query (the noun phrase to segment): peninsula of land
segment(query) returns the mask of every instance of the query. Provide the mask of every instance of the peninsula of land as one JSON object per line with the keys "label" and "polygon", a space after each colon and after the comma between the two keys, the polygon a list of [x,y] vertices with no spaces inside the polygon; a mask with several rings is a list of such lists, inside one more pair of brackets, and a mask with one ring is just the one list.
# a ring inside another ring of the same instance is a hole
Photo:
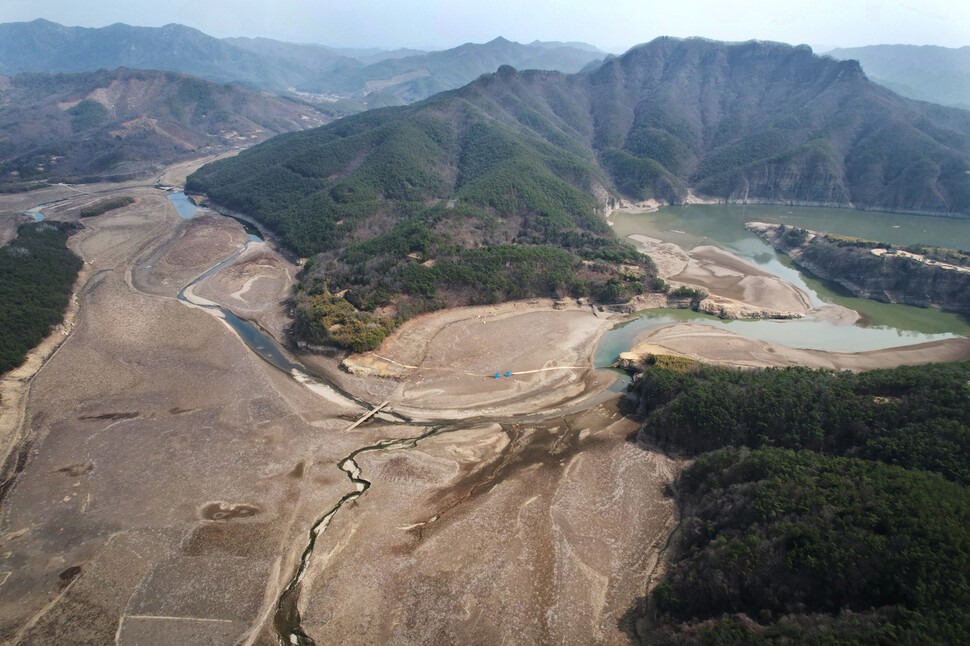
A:
{"label": "peninsula of land", "polygon": [[855,295],[889,303],[900,303],[924,307],[932,307],[965,314],[970,313],[970,255],[964,252],[923,246],[904,247],[847,237],[823,234],[802,228],[757,222],[749,222],[747,228],[769,242],[775,249],[786,254],[797,264],[820,278],[838,283]]}

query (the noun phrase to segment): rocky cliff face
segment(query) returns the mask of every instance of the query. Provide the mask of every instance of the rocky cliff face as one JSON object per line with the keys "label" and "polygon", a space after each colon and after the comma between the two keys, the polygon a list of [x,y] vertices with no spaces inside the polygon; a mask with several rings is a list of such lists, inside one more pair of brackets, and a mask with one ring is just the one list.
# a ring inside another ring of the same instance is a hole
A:
{"label": "rocky cliff face", "polygon": [[787,255],[797,264],[821,278],[838,283],[858,296],[889,303],[897,303],[936,308],[966,314],[970,313],[970,268],[931,264],[913,255],[880,253],[878,247],[842,244],[817,233],[787,226],[751,222],[747,227]]}

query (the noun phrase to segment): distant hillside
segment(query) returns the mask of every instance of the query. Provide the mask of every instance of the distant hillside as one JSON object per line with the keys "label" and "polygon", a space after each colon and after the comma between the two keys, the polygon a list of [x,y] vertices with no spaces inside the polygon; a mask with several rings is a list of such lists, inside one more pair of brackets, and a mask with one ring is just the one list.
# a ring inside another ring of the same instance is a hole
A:
{"label": "distant hillside", "polygon": [[42,179],[120,178],[134,176],[176,160],[255,143],[276,134],[321,125],[332,118],[314,108],[277,97],[168,72],[122,69],[80,74],[22,74],[9,79],[0,76],[0,185]]}
{"label": "distant hillside", "polygon": [[468,44],[448,50],[430,53],[414,50],[340,50],[317,45],[294,44],[263,38],[215,38],[176,23],[159,28],[133,27],[121,23],[102,28],[67,27],[41,19],[30,22],[0,24],[0,74],[9,75],[25,72],[84,72],[121,67],[174,71],[221,83],[233,82],[277,92],[294,90],[337,98],[365,99],[368,106],[396,104],[422,99],[440,91],[460,87],[484,73],[494,72],[500,65],[574,72],[605,54],[586,44],[536,42],[526,46],[499,38],[487,44]]}
{"label": "distant hillside", "polygon": [[827,53],[835,58],[858,60],[870,78],[904,96],[925,101],[970,109],[970,47],[952,48],[933,46],[893,45],[877,45],[864,47],[835,49]]}
{"label": "distant hillside", "polygon": [[401,58],[387,59],[360,69],[337,69],[320,80],[319,88],[341,96],[363,97],[373,92],[395,95],[403,104],[426,98],[438,92],[461,87],[485,73],[493,72],[502,65],[509,65],[518,69],[554,70],[569,73],[578,72],[592,62],[603,59],[606,54],[591,46],[580,43],[545,43],[538,41],[525,45],[509,41],[501,37],[484,44],[468,43],[452,49]]}
{"label": "distant hillside", "polygon": [[359,68],[386,60],[425,55],[426,51],[406,48],[390,50],[378,48],[335,48],[317,44],[298,44],[266,38],[253,38],[232,37],[221,39],[226,43],[261,55],[285,60],[311,72],[308,76],[318,75],[340,67],[345,67],[350,69]]}
{"label": "distant hillside", "polygon": [[246,50],[269,60],[282,61],[293,68],[294,78],[299,77],[299,84],[304,85],[307,81],[321,76],[337,68],[358,69],[366,65],[359,60],[330,48],[319,45],[296,44],[264,38],[224,38],[221,42]]}
{"label": "distant hillside", "polygon": [[0,23],[0,74],[11,75],[23,72],[42,72],[49,73],[94,71],[121,67],[173,71],[221,83],[236,82],[271,90],[283,90],[299,82],[302,76],[283,60],[258,55],[182,25],[172,24],[160,28],[134,27],[119,23],[103,28],[67,27],[44,20],[37,20],[27,23]]}

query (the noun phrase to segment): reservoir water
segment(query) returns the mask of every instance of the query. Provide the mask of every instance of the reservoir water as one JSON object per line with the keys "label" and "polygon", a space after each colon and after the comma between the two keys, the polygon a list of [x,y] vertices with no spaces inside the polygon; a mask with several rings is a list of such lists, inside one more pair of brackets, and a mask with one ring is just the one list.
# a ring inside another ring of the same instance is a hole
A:
{"label": "reservoir water", "polygon": [[51,203],[46,203],[21,212],[23,214],[33,217],[34,223],[44,221],[45,217],[41,210]]}
{"label": "reservoir water", "polygon": [[750,320],[722,320],[687,310],[657,310],[640,313],[637,318],[607,333],[597,348],[595,362],[597,366],[609,365],[620,352],[627,350],[651,329],[671,323],[690,321],[725,328],[739,334],[793,347],[838,351],[862,351],[913,344],[958,336],[970,336],[970,321],[959,315],[934,309],[884,303],[853,297],[839,286],[816,278],[796,268],[787,257],[744,228],[745,221],[759,221],[790,224],[819,231],[899,244],[923,244],[959,249],[970,249],[970,221],[946,218],[877,213],[851,210],[775,206],[691,205],[665,208],[657,212],[640,214],[614,213],[610,218],[617,235],[622,238],[637,234],[675,243],[686,249],[709,244],[725,249],[789,281],[807,292],[815,305],[836,304],[861,312],[863,319],[855,325],[838,325],[810,318],[787,321]]}
{"label": "reservoir water", "polygon": [[[166,195],[175,208],[179,216],[185,219],[191,219],[200,212],[209,210],[204,208],[199,207],[186,196],[184,192],[173,192]],[[242,225],[251,242],[261,242],[265,239],[259,229],[252,223],[241,218],[223,214],[223,215],[236,221]]]}
{"label": "reservoir water", "polygon": [[173,192],[168,194],[168,199],[174,206],[179,216],[185,219],[190,219],[194,217],[200,209],[186,196],[184,192]]}

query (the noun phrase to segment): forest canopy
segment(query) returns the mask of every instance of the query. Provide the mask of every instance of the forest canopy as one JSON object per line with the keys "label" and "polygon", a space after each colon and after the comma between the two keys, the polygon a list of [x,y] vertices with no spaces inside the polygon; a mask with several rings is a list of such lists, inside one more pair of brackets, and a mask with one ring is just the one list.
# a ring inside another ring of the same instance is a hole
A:
{"label": "forest canopy", "polygon": [[72,287],[83,262],[66,247],[66,241],[77,225],[44,221],[20,225],[16,239],[0,250],[0,373],[6,372],[22,364],[28,351],[40,343],[56,325],[60,324],[69,301]]}
{"label": "forest canopy", "polygon": [[699,643],[726,644],[783,643],[861,644],[866,643],[956,644],[970,640],[970,428],[970,363],[911,366],[853,374],[796,368],[741,371],[679,362],[673,370],[656,360],[634,380],[645,421],[641,436],[669,450],[698,457],[680,476],[675,488],[683,519],[671,543],[671,563],[646,604],[651,644]]}

